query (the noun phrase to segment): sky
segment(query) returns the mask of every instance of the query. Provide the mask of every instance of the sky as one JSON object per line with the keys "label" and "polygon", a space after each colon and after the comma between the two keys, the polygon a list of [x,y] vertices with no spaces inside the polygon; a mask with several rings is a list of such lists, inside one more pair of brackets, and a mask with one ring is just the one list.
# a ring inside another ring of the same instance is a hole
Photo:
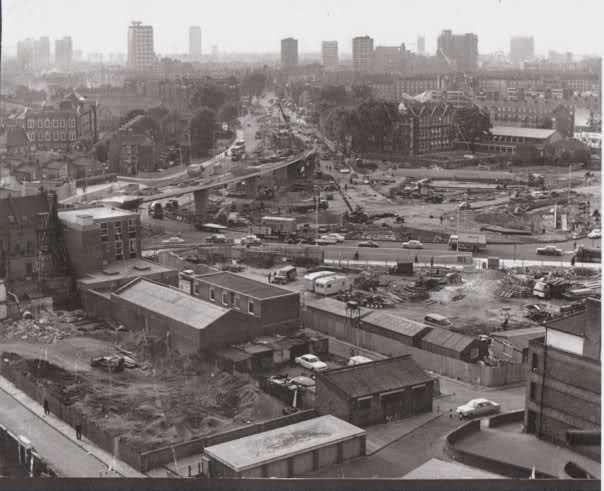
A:
{"label": "sky", "polygon": [[70,34],[75,48],[85,52],[127,52],[127,27],[133,19],[154,26],[155,51],[160,54],[186,53],[188,49],[188,28],[192,25],[202,26],[202,51],[209,54],[212,45],[218,45],[221,51],[249,53],[279,52],[281,38],[292,36],[298,39],[300,52],[319,52],[322,40],[338,40],[341,53],[351,53],[351,37],[368,34],[374,38],[374,45],[399,45],[403,42],[414,51],[417,34],[425,34],[427,51],[434,53],[436,46],[436,39],[442,29],[451,29],[455,32],[475,32],[479,38],[479,52],[483,54],[499,51],[509,52],[509,38],[514,35],[533,35],[535,39],[535,52],[546,55],[549,50],[602,54],[603,38],[604,1],[598,0],[274,0],[2,0],[2,43],[7,52],[13,51],[18,40],[31,37],[49,36],[54,50],[54,40]]}

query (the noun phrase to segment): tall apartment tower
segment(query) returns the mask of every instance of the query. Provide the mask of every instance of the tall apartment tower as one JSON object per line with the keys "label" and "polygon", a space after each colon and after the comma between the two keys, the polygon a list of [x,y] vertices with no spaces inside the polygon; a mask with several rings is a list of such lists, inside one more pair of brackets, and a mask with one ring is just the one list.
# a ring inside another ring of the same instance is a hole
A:
{"label": "tall apartment tower", "polygon": [[202,35],[200,26],[191,26],[189,29],[189,53],[191,61],[200,61],[202,52]]}
{"label": "tall apartment tower", "polygon": [[359,72],[366,72],[371,70],[373,66],[373,58],[374,50],[373,43],[374,41],[372,37],[365,35],[367,36],[357,37],[353,38],[352,42],[353,56],[353,70]]}
{"label": "tall apartment tower", "polygon": [[518,65],[523,62],[534,58],[534,37],[512,37],[510,40],[510,59],[513,65]]}
{"label": "tall apartment tower", "polygon": [[417,54],[422,55],[426,54],[425,53],[425,36],[423,35],[418,35],[417,38],[417,43],[416,47],[417,51]]}
{"label": "tall apartment tower", "polygon": [[66,36],[62,39],[55,40],[55,61],[56,65],[62,68],[67,68],[71,65],[73,57],[73,52],[72,39],[70,36]]}
{"label": "tall apartment tower", "polygon": [[298,40],[293,38],[286,38],[281,40],[281,67],[290,67],[298,65]]}
{"label": "tall apartment tower", "polygon": [[49,37],[41,37],[35,44],[35,51],[34,55],[35,61],[36,66],[40,68],[48,67],[50,64],[50,42]]}
{"label": "tall apartment tower", "polygon": [[128,67],[137,69],[149,67],[155,63],[155,56],[153,42],[153,27],[148,25],[143,25],[138,21],[133,21],[129,27],[128,32]]}
{"label": "tall apartment tower", "polygon": [[338,47],[338,41],[322,41],[322,62],[324,67],[330,67],[337,66],[339,62]]}
{"label": "tall apartment tower", "polygon": [[455,62],[459,70],[470,71],[476,70],[478,65],[478,39],[477,35],[472,33],[460,34],[453,34],[451,30],[443,30],[438,39],[437,55],[447,60]]}

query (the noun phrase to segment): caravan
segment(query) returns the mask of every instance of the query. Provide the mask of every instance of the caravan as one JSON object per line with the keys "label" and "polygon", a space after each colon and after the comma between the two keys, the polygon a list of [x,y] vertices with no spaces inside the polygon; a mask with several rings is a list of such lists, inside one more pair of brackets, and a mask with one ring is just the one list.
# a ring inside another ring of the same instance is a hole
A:
{"label": "caravan", "polygon": [[348,277],[343,275],[333,275],[319,278],[315,281],[315,293],[323,295],[329,295],[344,292],[350,289],[351,285],[350,281]]}
{"label": "caravan", "polygon": [[335,276],[335,273],[331,271],[319,271],[317,272],[310,273],[304,276],[304,286],[305,290],[313,292],[315,291],[315,282],[320,278],[331,276]]}

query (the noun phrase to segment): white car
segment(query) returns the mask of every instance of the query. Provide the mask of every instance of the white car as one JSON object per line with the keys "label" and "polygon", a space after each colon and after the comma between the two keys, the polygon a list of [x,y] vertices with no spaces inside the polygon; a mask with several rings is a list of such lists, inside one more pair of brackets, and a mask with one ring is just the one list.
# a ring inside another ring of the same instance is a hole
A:
{"label": "white car", "polygon": [[337,241],[338,242],[336,238],[330,235],[324,235],[319,238],[316,239],[315,242],[318,245],[330,245],[337,244]]}
{"label": "white car", "polygon": [[500,411],[501,406],[494,402],[490,401],[486,399],[472,399],[467,404],[460,406],[456,409],[456,413],[462,418],[465,418],[490,414],[497,413]]}
{"label": "white car", "polygon": [[330,237],[335,238],[338,243],[344,242],[345,238],[345,236],[341,234],[335,233],[330,233],[325,236],[321,237]]}
{"label": "white car", "polygon": [[308,369],[312,371],[319,371],[327,369],[327,365],[314,355],[310,354],[306,354],[295,358],[295,362],[303,367]]}
{"label": "white car", "polygon": [[181,243],[186,242],[181,238],[175,237],[171,237],[171,238],[163,240],[162,243]]}
{"label": "white car", "polygon": [[597,239],[601,238],[601,229],[595,229],[588,233],[587,237],[590,239]]}
{"label": "white car", "polygon": [[402,243],[402,247],[406,249],[423,249],[423,246],[421,242],[417,240],[409,240],[411,241],[404,242]]}

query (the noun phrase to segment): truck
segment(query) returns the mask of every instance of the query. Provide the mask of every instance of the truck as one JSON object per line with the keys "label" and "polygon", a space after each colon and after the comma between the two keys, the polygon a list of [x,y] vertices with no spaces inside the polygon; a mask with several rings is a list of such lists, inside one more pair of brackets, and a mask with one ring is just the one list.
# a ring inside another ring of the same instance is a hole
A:
{"label": "truck", "polygon": [[155,218],[162,219],[164,215],[163,212],[163,208],[161,203],[157,202],[152,202],[149,207],[149,213],[152,218]]}
{"label": "truck", "polygon": [[295,281],[297,277],[297,270],[295,266],[290,265],[279,269],[275,275],[272,279],[272,282],[278,284],[286,284],[292,281]]}
{"label": "truck", "polygon": [[601,249],[587,247],[580,243],[575,250],[574,258],[575,262],[584,263],[601,263],[601,256],[602,254]]}
{"label": "truck", "polygon": [[273,234],[285,235],[297,232],[297,224],[295,218],[284,217],[264,216],[261,220],[261,225],[265,227],[269,227]]}
{"label": "truck", "polygon": [[448,242],[449,249],[453,250],[479,252],[481,248],[486,248],[487,243],[486,234],[464,233],[458,233],[460,234],[451,235]]}

